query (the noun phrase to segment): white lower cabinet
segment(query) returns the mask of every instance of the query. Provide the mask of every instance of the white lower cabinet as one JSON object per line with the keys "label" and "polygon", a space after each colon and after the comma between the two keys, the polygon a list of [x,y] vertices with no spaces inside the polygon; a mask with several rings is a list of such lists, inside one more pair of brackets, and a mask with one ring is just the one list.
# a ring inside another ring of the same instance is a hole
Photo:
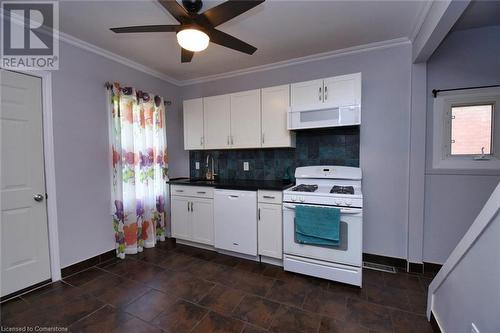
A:
{"label": "white lower cabinet", "polygon": [[283,248],[282,237],[282,217],[281,192],[259,191],[258,216],[258,254],[269,257],[280,259],[282,259]]}
{"label": "white lower cabinet", "polygon": [[214,232],[213,209],[213,200],[209,199],[195,198],[192,205],[192,240],[196,242],[201,243],[213,245],[214,243]]}
{"label": "white lower cabinet", "polygon": [[209,198],[202,198],[174,195],[171,198],[171,214],[172,236],[182,240],[186,240],[209,245],[214,245],[213,199]]}

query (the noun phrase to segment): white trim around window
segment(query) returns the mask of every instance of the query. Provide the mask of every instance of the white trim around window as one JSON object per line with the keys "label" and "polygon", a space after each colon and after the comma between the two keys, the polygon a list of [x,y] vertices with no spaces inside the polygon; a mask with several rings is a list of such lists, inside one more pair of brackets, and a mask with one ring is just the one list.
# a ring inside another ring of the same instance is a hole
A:
{"label": "white trim around window", "polygon": [[[432,169],[481,170],[496,170],[500,169],[500,88],[482,88],[484,89],[463,90],[444,92],[440,92],[438,96],[434,98],[433,109],[433,118]],[[459,156],[450,154],[451,134],[451,117],[450,113],[453,106],[464,105],[487,104],[494,103],[493,119],[492,151],[492,155],[487,155],[486,159],[478,159],[479,156],[469,155]]]}

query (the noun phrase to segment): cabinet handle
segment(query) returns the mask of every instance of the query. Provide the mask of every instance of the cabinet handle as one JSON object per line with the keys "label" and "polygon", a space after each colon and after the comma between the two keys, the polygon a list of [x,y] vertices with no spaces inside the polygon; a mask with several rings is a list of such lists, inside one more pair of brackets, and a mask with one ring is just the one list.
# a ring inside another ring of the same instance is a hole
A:
{"label": "cabinet handle", "polygon": [[261,218],[261,210],[259,207],[258,212],[258,219],[260,222]]}
{"label": "cabinet handle", "polygon": [[193,202],[191,202],[191,212],[195,211],[194,210]]}
{"label": "cabinet handle", "polygon": [[263,198],[268,199],[275,199],[275,196],[272,196],[264,195]]}
{"label": "cabinet handle", "polygon": [[189,213],[190,210],[190,202],[187,202],[187,209]]}
{"label": "cabinet handle", "polygon": [[231,134],[231,145],[234,145],[234,138]]}
{"label": "cabinet handle", "polygon": [[204,142],[203,137],[200,137],[200,146],[203,146]]}
{"label": "cabinet handle", "polygon": [[227,136],[227,144],[230,145],[230,136]]}
{"label": "cabinet handle", "polygon": [[325,101],[326,101],[328,97],[328,93],[327,86],[325,86],[324,89],[324,97]]}
{"label": "cabinet handle", "polygon": [[262,133],[262,142],[264,145],[265,141],[265,135],[266,134]]}
{"label": "cabinet handle", "polygon": [[323,88],[319,87],[319,93],[318,98],[319,96],[319,101],[323,100],[322,99],[322,89]]}

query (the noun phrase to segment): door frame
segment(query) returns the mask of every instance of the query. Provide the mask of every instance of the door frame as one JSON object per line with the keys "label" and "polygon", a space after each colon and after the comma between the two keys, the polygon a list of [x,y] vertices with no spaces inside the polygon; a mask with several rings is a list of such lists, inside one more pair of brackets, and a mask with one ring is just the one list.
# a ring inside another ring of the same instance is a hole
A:
{"label": "door frame", "polygon": [[52,282],[61,280],[61,273],[58,231],[57,210],[56,185],[54,151],[53,124],[52,103],[52,73],[48,71],[37,70],[35,71],[13,70],[1,68],[16,73],[37,77],[41,79],[42,99],[42,117],[43,139],[43,148],[45,179],[45,184],[47,196],[46,202],[47,211],[49,246],[49,251],[51,278]]}

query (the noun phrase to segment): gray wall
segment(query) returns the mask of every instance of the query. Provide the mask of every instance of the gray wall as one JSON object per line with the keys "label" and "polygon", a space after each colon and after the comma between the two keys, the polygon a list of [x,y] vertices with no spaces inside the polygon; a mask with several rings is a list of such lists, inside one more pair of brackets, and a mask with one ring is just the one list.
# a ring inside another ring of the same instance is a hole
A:
{"label": "gray wall", "polygon": [[61,42],[60,57],[60,69],[52,73],[53,115],[58,221],[61,266],[64,267],[104,252],[114,248],[114,238],[110,214],[110,189],[108,143],[108,130],[104,81],[116,81],[158,94],[172,100],[173,104],[167,110],[167,135],[170,160],[170,176],[186,175],[188,168],[188,155],[183,151],[182,132],[181,102],[179,88],[163,81],[108,59]]}
{"label": "gray wall", "polygon": [[353,54],[261,72],[252,73],[236,77],[182,87],[183,99],[214,95],[320,78],[357,72],[362,72],[362,121],[360,143],[360,162],[363,173],[364,214],[364,252],[395,257],[406,258],[407,242],[408,198],[409,130],[411,66],[411,48],[409,44],[394,47]]}
{"label": "gray wall", "polygon": [[493,172],[444,170],[432,170],[432,123],[433,99],[431,93],[432,89],[458,88],[472,86],[500,84],[500,26],[489,27],[453,32],[446,38],[427,63],[427,133],[425,195],[425,212],[423,258],[425,262],[443,263],[470,226],[500,179],[500,170]]}
{"label": "gray wall", "polygon": [[433,311],[441,326],[442,332],[471,332],[471,323],[474,323],[481,333],[496,333],[500,331],[500,287],[500,260],[498,256],[500,252],[500,215],[497,213],[496,217],[482,233],[469,250],[436,291],[434,297]]}

